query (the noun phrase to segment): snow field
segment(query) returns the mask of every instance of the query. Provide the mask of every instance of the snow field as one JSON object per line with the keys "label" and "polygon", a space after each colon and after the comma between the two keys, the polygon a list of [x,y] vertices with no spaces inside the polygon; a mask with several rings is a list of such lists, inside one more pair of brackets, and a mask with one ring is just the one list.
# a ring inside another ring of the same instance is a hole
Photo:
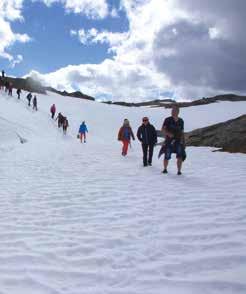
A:
{"label": "snow field", "polygon": [[[0,150],[1,154],[0,165],[0,293],[77,294],[85,293],[128,294],[178,294],[209,293],[246,294],[246,179],[245,175],[246,157],[240,154],[212,153],[210,148],[187,148],[188,157],[184,165],[184,173],[180,178],[176,174],[175,160],[171,161],[168,175],[161,174],[162,165],[157,156],[159,149],[155,150],[153,167],[142,168],[141,149],[137,142],[133,142],[127,158],[120,157],[121,145],[117,140],[118,130],[124,118],[129,118],[135,133],[143,116],[147,115],[156,127],[160,128],[165,116],[169,115],[170,110],[143,108],[127,108],[107,105],[59,96],[55,94],[38,95],[38,113],[28,108],[23,93],[21,102],[0,93],[0,131],[1,137]],[[245,102],[232,103],[228,102],[182,110],[181,115],[185,121],[186,130],[233,118],[245,112]],[[67,116],[70,124],[67,137],[63,135],[49,115],[49,108],[54,102],[59,110]],[[89,129],[88,143],[82,144],[75,138],[82,119],[86,121]],[[15,131],[28,140],[27,144],[20,144]]]}

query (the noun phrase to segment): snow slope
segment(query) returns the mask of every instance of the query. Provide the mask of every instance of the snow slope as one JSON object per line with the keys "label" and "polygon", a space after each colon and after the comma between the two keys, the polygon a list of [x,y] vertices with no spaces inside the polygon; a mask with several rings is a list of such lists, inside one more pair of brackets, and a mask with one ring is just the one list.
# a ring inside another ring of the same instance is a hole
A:
{"label": "snow slope", "polygon": [[[126,108],[59,96],[55,94],[38,95],[39,112],[34,112],[27,107],[25,97],[19,102],[15,97],[9,98],[1,91],[0,96],[0,234],[0,293],[61,294],[103,293],[110,294],[187,294],[246,293],[246,178],[245,174],[246,156],[239,154],[214,153],[208,148],[187,148],[188,157],[181,177],[177,177],[174,160],[170,163],[169,175],[160,174],[162,167],[155,150],[153,167],[143,168],[139,143],[133,142],[128,158],[120,157],[121,144],[117,141],[117,132],[124,118],[129,118],[135,132],[144,115],[149,116],[156,127],[160,129],[164,117],[170,114],[170,110],[143,108]],[[225,102],[205,106],[182,109],[181,115],[185,120],[186,131],[237,117],[245,112],[246,102]],[[66,114],[70,123],[68,135],[64,136],[49,116],[49,109],[52,103],[56,103],[58,110]],[[76,137],[81,120],[86,120],[89,129],[88,144],[80,144]],[[17,135],[27,139],[27,143],[21,145]]]}

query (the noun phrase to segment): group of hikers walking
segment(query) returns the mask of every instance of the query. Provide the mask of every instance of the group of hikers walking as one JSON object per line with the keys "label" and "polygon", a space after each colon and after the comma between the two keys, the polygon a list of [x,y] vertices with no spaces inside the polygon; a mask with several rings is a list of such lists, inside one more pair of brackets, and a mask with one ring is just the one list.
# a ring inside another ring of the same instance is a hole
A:
{"label": "group of hikers walking", "polygon": [[[66,116],[64,116],[60,111],[58,114],[56,118],[55,117],[56,111],[56,107],[54,103],[50,108],[51,118],[58,122],[58,128],[60,128],[62,127],[64,135],[65,134],[67,133],[67,129],[69,126],[68,120]],[[77,137],[80,139],[81,143],[83,142],[86,143],[86,133],[88,133],[88,131],[87,127],[85,123],[85,121],[83,121],[80,126],[79,129]]]}
{"label": "group of hikers walking", "polygon": [[[8,96],[13,96],[13,83],[8,80],[5,77],[5,73],[3,69],[2,71],[2,75],[0,78],[0,90],[4,89],[5,93],[8,93]],[[33,96],[31,92],[27,94],[26,98],[28,102],[28,106],[30,107],[31,106],[31,102],[32,100],[32,104],[33,110],[38,110],[37,105],[37,98],[35,94],[33,98]],[[17,96],[18,100],[20,100],[22,91],[21,88],[18,88],[16,91]]]}
{"label": "group of hikers walking", "polygon": [[[184,123],[183,119],[179,117],[179,107],[174,104],[171,115],[164,120],[161,131],[165,139],[159,152],[158,159],[164,154],[164,159],[163,164],[164,168],[162,172],[166,175],[168,172],[168,165],[172,154],[175,153],[177,160],[177,174],[181,175],[182,164],[186,157],[184,135]],[[143,160],[143,167],[151,166],[155,146],[157,143],[157,132],[154,126],[150,122],[148,117],[143,117],[142,122],[137,131],[137,138],[140,142],[142,146]],[[127,155],[129,146],[131,146],[131,139],[136,140],[128,119],[124,119],[123,124],[118,133],[118,140],[122,142],[122,150],[121,154],[125,157]],[[69,126],[68,119],[60,111],[55,119],[56,109],[55,103],[50,108],[51,118],[58,122],[58,128],[63,128],[63,133],[66,134]],[[0,78],[0,91],[3,87],[10,97],[12,96],[13,84],[5,79],[5,73],[2,69],[2,75]],[[77,137],[81,143],[86,143],[88,130],[85,121],[83,121],[79,128]],[[26,97],[28,101],[28,106],[31,106],[31,102],[32,100],[33,109],[37,111],[37,97],[32,95],[31,91]],[[16,92],[19,100],[22,92],[20,88]]]}
{"label": "group of hikers walking", "polygon": [[63,134],[66,135],[68,127],[69,127],[69,125],[67,117],[63,115],[62,114],[60,111],[55,119],[56,109],[56,107],[54,103],[50,108],[51,118],[58,122],[58,128],[62,128],[63,130]]}
{"label": "group of hikers walking", "polygon": [[[34,98],[31,92],[29,93],[28,93],[26,97],[28,101],[28,105],[30,108],[31,104],[31,100],[32,102],[33,110],[37,110],[36,111],[38,110],[37,105],[37,98],[35,94],[34,96]],[[32,98],[33,97],[33,100]]]}
{"label": "group of hikers walking", "polygon": [[[169,161],[171,158],[172,153],[176,153],[177,163],[177,174],[181,175],[182,164],[186,157],[184,135],[184,123],[183,119],[179,117],[179,106],[173,105],[171,116],[166,118],[163,123],[161,131],[165,139],[162,145],[158,156],[159,158],[164,154],[164,160],[163,162],[164,168],[162,172],[165,174],[169,173],[167,169]],[[151,166],[153,157],[154,147],[157,143],[157,132],[154,126],[150,122],[148,117],[143,117],[142,122],[137,131],[137,137],[140,142],[142,146],[143,158],[143,167]],[[131,127],[128,119],[124,119],[123,124],[119,131],[118,136],[118,140],[122,142],[122,156],[127,156],[128,148],[131,143],[131,139],[135,141],[135,137]]]}

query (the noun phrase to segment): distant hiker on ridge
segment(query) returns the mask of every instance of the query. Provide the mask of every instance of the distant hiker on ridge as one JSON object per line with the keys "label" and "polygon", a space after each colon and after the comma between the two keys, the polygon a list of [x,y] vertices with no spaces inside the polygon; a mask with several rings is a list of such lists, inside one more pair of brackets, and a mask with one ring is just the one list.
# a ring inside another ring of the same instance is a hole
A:
{"label": "distant hiker on ridge", "polygon": [[152,165],[152,161],[154,146],[157,142],[157,135],[155,127],[149,123],[149,121],[148,117],[144,117],[142,120],[143,123],[142,124],[138,129],[137,134],[138,140],[142,143],[143,157],[143,164],[146,168],[147,165],[151,166]]}
{"label": "distant hiker on ridge", "polygon": [[3,69],[1,73],[2,73],[2,77],[4,80],[5,76],[5,71]]}
{"label": "distant hiker on ridge", "polygon": [[63,134],[66,135],[67,131],[68,126],[69,128],[69,124],[67,118],[68,117],[64,117],[63,122]]}
{"label": "distant hiker on ridge", "polygon": [[131,137],[134,141],[135,139],[135,138],[131,127],[128,119],[124,119],[123,125],[120,129],[118,135],[118,139],[120,142],[121,140],[123,144],[122,151],[122,156],[126,156],[128,151],[128,147],[130,143]]}
{"label": "distant hiker on ridge", "polygon": [[16,92],[18,96],[18,99],[20,99],[21,89],[19,87]]}
{"label": "distant hiker on ridge", "polygon": [[84,143],[86,143],[86,133],[88,133],[88,131],[87,127],[85,123],[85,122],[84,120],[80,126],[79,131],[79,137],[82,144],[82,142],[84,137]]}
{"label": "distant hiker on ridge", "polygon": [[184,122],[182,118],[179,118],[179,107],[175,104],[172,109],[172,111],[171,116],[165,119],[162,128],[165,137],[165,141],[160,153],[162,152],[165,154],[164,163],[164,168],[163,173],[166,174],[168,173],[167,169],[170,158],[171,160],[171,155],[172,153],[176,153],[177,163],[177,174],[179,175],[183,174],[181,173],[182,163],[186,156],[185,152],[184,131]]}
{"label": "distant hiker on ridge", "polygon": [[54,119],[54,117],[56,112],[56,108],[55,104],[53,104],[50,109],[52,119]]}
{"label": "distant hiker on ridge", "polygon": [[33,110],[37,110],[36,111],[38,110],[37,105],[37,98],[38,97],[34,96],[33,101]]}
{"label": "distant hiker on ridge", "polygon": [[28,101],[28,106],[32,106],[31,105],[32,94],[30,92],[26,97]]}

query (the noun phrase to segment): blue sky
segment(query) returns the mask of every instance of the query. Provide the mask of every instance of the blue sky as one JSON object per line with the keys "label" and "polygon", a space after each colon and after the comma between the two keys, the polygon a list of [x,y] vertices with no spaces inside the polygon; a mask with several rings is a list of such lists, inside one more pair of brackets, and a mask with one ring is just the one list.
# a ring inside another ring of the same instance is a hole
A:
{"label": "blue sky", "polygon": [[[109,17],[97,20],[89,18],[80,14],[67,13],[60,3],[56,3],[48,7],[43,3],[26,1],[22,12],[25,22],[18,20],[12,23],[12,27],[15,32],[28,34],[33,39],[25,44],[16,43],[9,51],[12,55],[21,54],[25,61],[14,68],[7,66],[7,61],[3,65],[10,75],[21,76],[26,74],[32,70],[35,70],[43,73],[47,73],[53,71],[71,64],[73,65],[87,63],[100,63],[106,58],[112,58],[113,54],[108,51],[109,46],[106,44],[91,44],[90,46],[79,43],[79,40],[70,36],[70,29],[77,30],[83,28],[87,30],[93,27],[99,30],[107,30],[113,32],[119,32],[128,31],[128,21],[123,10],[118,12],[119,17]],[[114,7],[119,7],[118,1],[114,1]]]}
{"label": "blue sky", "polygon": [[78,90],[98,98],[106,97],[113,100],[138,101],[172,97],[178,100],[187,100],[227,93],[245,94],[246,86],[244,78],[246,74],[246,43],[244,26],[245,22],[246,0],[233,1],[225,0],[216,1],[210,0],[74,0],[0,0],[0,67],[4,68],[7,74],[15,76],[30,76],[60,90]]}

